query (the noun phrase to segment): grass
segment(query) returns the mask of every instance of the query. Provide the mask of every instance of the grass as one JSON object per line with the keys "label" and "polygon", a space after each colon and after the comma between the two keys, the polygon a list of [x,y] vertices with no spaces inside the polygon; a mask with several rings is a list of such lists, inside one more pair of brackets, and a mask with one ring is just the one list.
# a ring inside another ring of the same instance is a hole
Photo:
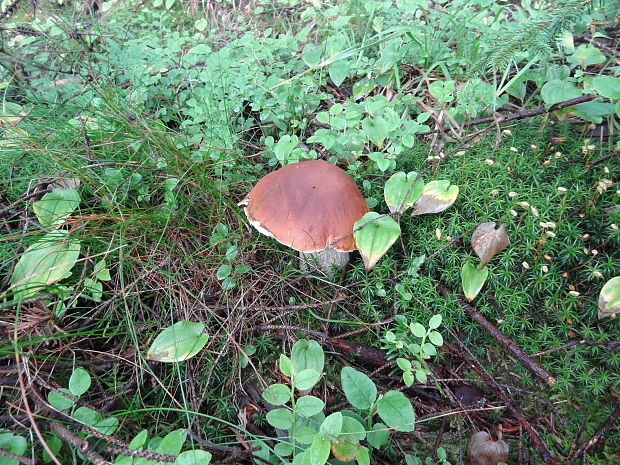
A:
{"label": "grass", "polygon": [[[47,393],[44,383],[67,387],[73,366],[82,365],[94,376],[91,388],[80,401],[121,420],[117,436],[127,442],[142,430],[161,437],[177,429],[190,428],[197,438],[229,446],[273,434],[256,393],[262,380],[278,382],[276,366],[280,353],[288,353],[294,340],[321,332],[333,337],[402,314],[410,321],[429,321],[426,309],[439,314],[500,384],[510,387],[513,400],[544,433],[546,443],[564,454],[591,435],[611,413],[620,384],[620,353],[607,344],[617,335],[617,320],[596,318],[598,292],[620,269],[620,217],[613,207],[618,203],[617,174],[620,170],[616,134],[596,139],[586,125],[555,121],[550,117],[519,121],[497,134],[483,135],[463,151],[449,156],[426,173],[425,180],[448,179],[460,188],[459,200],[443,214],[401,218],[402,237],[371,272],[365,272],[359,255],[333,284],[321,276],[302,277],[295,253],[252,230],[237,204],[258,178],[271,169],[263,137],[278,134],[278,123],[309,136],[313,115],[351,91],[347,80],[339,91],[329,88],[325,70],[303,76],[287,56],[296,53],[299,43],[274,38],[269,49],[251,48],[262,67],[212,71],[209,87],[199,88],[199,74],[172,73],[171,58],[206,38],[172,33],[187,27],[188,20],[152,10],[142,33],[137,19],[123,49],[87,53],[77,49],[67,58],[50,57],[75,67],[78,76],[107,67],[112,72],[104,78],[55,90],[46,71],[37,76],[44,89],[17,100],[14,82],[6,87],[5,102],[17,101],[27,110],[0,146],[0,208],[4,222],[0,239],[0,297],[3,310],[0,355],[5,366],[13,365],[15,350],[27,361],[28,382]],[[82,202],[65,226],[82,244],[82,257],[70,277],[45,289],[46,293],[66,296],[71,308],[59,312],[52,297],[16,306],[10,302],[9,278],[20,254],[42,234],[30,207],[50,186],[77,178]],[[476,260],[469,243],[473,227],[488,220],[506,224],[512,244],[490,263],[490,278],[474,306],[529,355],[547,351],[576,338],[594,342],[534,357],[557,378],[557,385],[548,388],[498,347],[496,342],[464,312],[453,295],[461,292],[461,267],[467,259]],[[445,446],[454,464],[465,447],[472,423],[495,432],[501,423],[513,452],[521,446],[533,464],[539,460],[535,447],[517,433],[514,418],[500,408],[477,417],[454,415],[444,429],[441,419],[420,422],[422,442],[399,437],[379,453],[384,460],[402,461],[403,451],[431,457],[437,445]],[[203,322],[210,337],[205,349],[185,363],[166,365],[145,360],[147,347],[163,329],[180,320]],[[348,169],[366,197],[382,208],[382,188],[389,176],[362,157]],[[447,349],[435,362],[442,378],[458,377],[482,389],[490,407],[502,406],[478,377]],[[396,171],[422,171],[437,147],[423,138],[396,158]],[[320,393],[334,406],[342,399],[338,377],[340,363],[356,363],[332,351]],[[409,392],[420,417],[438,412],[435,387],[419,385]],[[257,19],[256,32],[269,26],[298,34],[296,18],[273,9]],[[83,286],[103,258],[112,278],[104,282],[101,301],[93,300]],[[617,427],[588,457],[589,463],[609,463],[620,442]],[[235,48],[252,46],[242,41],[227,50],[227,38],[208,38],[224,69],[240,57]],[[357,17],[348,40],[362,56],[373,25]],[[381,324],[349,337],[362,345],[377,347],[390,324]],[[2,392],[2,415],[20,415],[21,391],[14,386]],[[151,52],[144,41],[160,23],[172,30]],[[297,87],[262,92],[288,74],[296,75]],[[225,291],[217,270],[231,264],[235,287]],[[63,464],[84,461],[65,444],[57,453]],[[415,257],[428,256],[418,275],[407,273]],[[3,422],[3,426],[27,436],[23,423]],[[334,98],[304,98],[305,93],[329,93],[337,93]],[[249,366],[241,368],[240,357],[252,345]],[[442,298],[435,286],[439,281],[453,292]],[[408,299],[393,289],[399,283],[416,298]],[[397,386],[398,374],[382,379],[386,386]],[[330,30],[317,29],[311,32],[316,42]],[[53,39],[49,42],[66,51],[67,43]],[[272,123],[273,112],[282,111],[280,122]],[[464,240],[449,245],[449,239],[462,235]],[[170,68],[154,77],[152,69]],[[273,82],[263,75],[273,69]]]}

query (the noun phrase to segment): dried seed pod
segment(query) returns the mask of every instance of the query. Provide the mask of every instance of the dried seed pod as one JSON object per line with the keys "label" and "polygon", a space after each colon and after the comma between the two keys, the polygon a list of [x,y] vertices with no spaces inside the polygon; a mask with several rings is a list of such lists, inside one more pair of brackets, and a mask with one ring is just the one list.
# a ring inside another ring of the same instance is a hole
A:
{"label": "dried seed pod", "polygon": [[508,446],[501,438],[494,442],[487,432],[482,431],[473,435],[470,439],[468,445],[468,453],[469,465],[496,465],[501,462],[506,462],[508,455]]}

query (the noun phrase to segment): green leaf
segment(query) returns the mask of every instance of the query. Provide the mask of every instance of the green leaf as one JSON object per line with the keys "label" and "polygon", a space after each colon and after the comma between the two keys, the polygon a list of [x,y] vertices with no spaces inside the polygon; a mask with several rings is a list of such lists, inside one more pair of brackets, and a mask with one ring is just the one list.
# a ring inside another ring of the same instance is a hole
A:
{"label": "green leaf", "polygon": [[73,396],[79,398],[83,394],[90,388],[91,382],[91,375],[84,369],[78,366],[73,372],[69,380],[69,390]]}
{"label": "green leaf", "polygon": [[277,429],[285,430],[291,428],[293,420],[293,415],[291,411],[285,408],[280,408],[272,410],[267,413],[266,418],[270,425]]}
{"label": "green leaf", "polygon": [[295,430],[294,440],[302,444],[307,445],[312,443],[314,439],[318,432],[306,426],[301,426]]}
{"label": "green leaf", "polygon": [[170,10],[174,4],[175,4],[176,0],[165,0],[165,8],[168,10]]}
{"label": "green leaf", "polygon": [[134,437],[129,444],[129,448],[136,450],[142,448],[146,442],[148,436],[148,432],[145,428],[145,430],[143,430]]}
{"label": "green leaf", "polygon": [[71,416],[76,420],[89,426],[93,426],[99,421],[101,417],[100,413],[94,410],[87,407],[79,407],[73,412]]}
{"label": "green leaf", "polygon": [[386,121],[381,116],[377,116],[373,118],[369,117],[365,118],[362,122],[362,129],[365,134],[370,141],[380,148],[382,148],[385,139],[388,135],[388,129]]}
{"label": "green leaf", "polygon": [[318,46],[312,43],[307,43],[304,47],[301,57],[303,61],[309,68],[313,68],[318,66],[321,61],[322,55],[324,51],[324,46]]}
{"label": "green leaf", "polygon": [[368,448],[364,446],[361,446],[357,451],[355,458],[358,465],[370,465],[370,454]]}
{"label": "green leaf", "polygon": [[286,404],[291,398],[291,391],[289,387],[283,384],[274,384],[267,387],[263,392],[262,396],[264,400],[273,405],[277,406]]}
{"label": "green leaf", "polygon": [[296,403],[294,409],[297,414],[307,417],[313,416],[317,414],[323,410],[325,406],[324,402],[320,399],[313,396],[307,395],[298,399]]}
{"label": "green leaf", "polygon": [[375,212],[368,212],[359,220],[354,225],[354,237],[358,248],[364,262],[366,271],[369,271],[387,251],[399,236],[401,231],[398,223],[392,218],[388,216],[382,216]]}
{"label": "green leaf", "polygon": [[463,290],[467,301],[472,302],[478,294],[484,285],[489,273],[488,269],[486,266],[479,270],[468,260],[463,267],[461,274]]}
{"label": "green leaf", "polygon": [[340,86],[348,76],[349,71],[350,67],[348,61],[348,60],[343,59],[332,63],[328,66],[328,70],[330,78],[333,82],[336,87]]}
{"label": "green leaf", "polygon": [[430,93],[440,102],[446,103],[450,102],[454,100],[455,82],[451,80],[446,81],[433,81],[428,87]]}
{"label": "green leaf", "polygon": [[387,392],[384,396],[377,401],[377,410],[380,417],[389,427],[402,432],[410,432],[414,430],[415,422],[415,416],[413,408],[409,400],[400,392],[391,390]]}
{"label": "green leaf", "polygon": [[299,144],[299,140],[297,136],[284,135],[281,138],[273,148],[276,158],[281,162],[285,162],[295,147]]}
{"label": "green leaf", "polygon": [[195,29],[200,32],[204,32],[209,26],[209,22],[206,18],[202,18],[198,20],[194,23],[194,25]]}
{"label": "green leaf", "polygon": [[546,107],[548,109],[553,105],[557,103],[576,98],[582,95],[582,91],[578,89],[571,83],[567,81],[555,79],[545,83],[541,89],[541,97],[542,97]]}
{"label": "green leaf", "polygon": [[101,281],[107,281],[111,280],[110,271],[106,268],[106,264],[105,259],[102,259],[102,260],[96,263],[94,269],[95,278]]}
{"label": "green leaf", "polygon": [[442,346],[444,341],[442,336],[439,332],[435,331],[431,331],[428,336],[429,339],[432,343],[433,344],[438,347]]}
{"label": "green leaf", "polygon": [[598,318],[601,319],[607,316],[614,318],[616,314],[620,312],[620,276],[616,276],[608,281],[601,290],[598,303]]}
{"label": "green leaf", "polygon": [[68,238],[68,233],[62,229],[47,234],[30,246],[26,250],[16,265],[11,278],[12,285],[15,290],[14,296],[15,300],[25,299],[31,297],[46,286],[61,280],[71,275],[70,271],[74,266],[78,258],[80,250],[80,244],[78,240]]}
{"label": "green leaf", "polygon": [[367,433],[367,440],[370,445],[374,448],[378,449],[387,444],[389,439],[390,431],[386,425],[382,423],[377,423],[373,425],[372,430]]}
{"label": "green leaf", "polygon": [[410,329],[413,335],[419,338],[422,338],[426,336],[426,328],[421,324],[417,322],[415,322],[410,324]]}
{"label": "green leaf", "polygon": [[216,276],[218,280],[222,280],[229,276],[232,271],[232,266],[228,264],[224,264],[219,267],[217,271]]}
{"label": "green leaf", "polygon": [[176,465],[208,465],[212,459],[212,455],[208,452],[201,450],[187,450],[189,451],[182,452],[177,458],[174,463]]}
{"label": "green leaf", "polygon": [[423,369],[419,369],[415,371],[415,378],[416,378],[418,382],[423,384],[427,382],[427,377],[426,373]]}
{"label": "green leaf", "polygon": [[274,446],[274,451],[277,455],[285,457],[290,455],[292,454],[294,449],[293,448],[292,444],[291,444],[287,442],[280,442]]}
{"label": "green leaf", "polygon": [[374,80],[367,78],[363,78],[353,84],[352,90],[353,98],[358,99],[367,95],[375,88],[376,84]]}
{"label": "green leaf", "polygon": [[366,435],[363,425],[355,419],[344,415],[342,419],[343,421],[341,431],[339,435],[335,439],[331,441],[331,449],[333,454],[338,460],[346,462],[347,461],[353,460],[360,446],[359,441],[364,439]]}
{"label": "green leaf", "polygon": [[384,197],[389,209],[391,213],[397,212],[401,214],[409,208],[413,206],[415,202],[422,194],[424,187],[424,180],[415,172],[410,172],[406,174],[403,172],[397,172],[391,176],[389,180],[385,183],[384,190]]}
{"label": "green leaf", "polygon": [[614,114],[615,110],[615,104],[596,101],[592,101],[576,105],[573,109],[573,114],[587,121],[599,124],[601,123],[604,117]]}
{"label": "green leaf", "polygon": [[290,358],[283,354],[281,354],[279,360],[279,365],[281,373],[285,376],[290,378],[292,376],[293,368],[292,362]]}
{"label": "green leaf", "polygon": [[429,356],[435,356],[437,353],[437,351],[434,345],[430,343],[425,343],[422,347],[424,354],[428,355]]}
{"label": "green leaf", "polygon": [[311,446],[307,449],[306,454],[304,465],[324,465],[329,457],[330,453],[330,445],[329,441],[325,440],[317,436],[313,441]]}
{"label": "green leaf", "polygon": [[225,292],[226,291],[233,289],[236,287],[236,279],[233,277],[228,277],[224,278],[221,283],[222,288]]}
{"label": "green leaf", "polygon": [[410,214],[413,216],[432,213],[438,213],[450,207],[455,201],[459,192],[459,187],[455,185],[450,185],[449,180],[438,180],[429,182],[425,185],[422,194],[415,203],[413,212]]}
{"label": "green leaf", "polygon": [[403,374],[403,381],[405,384],[405,385],[409,387],[414,383],[415,379],[413,372],[409,371],[404,371]]}
{"label": "green leaf", "polygon": [[293,383],[295,388],[304,391],[312,388],[318,381],[321,375],[321,373],[313,369],[308,369],[298,372],[293,378]]}
{"label": "green leaf", "polygon": [[293,347],[291,353],[293,372],[298,373],[306,369],[311,369],[322,374],[324,366],[324,353],[319,344],[315,341],[302,339],[298,341]]}
{"label": "green leaf", "polygon": [[363,411],[369,409],[376,399],[377,391],[375,384],[368,376],[350,367],[344,367],[341,372],[341,381],[343,390],[348,401],[352,406]]}
{"label": "green leaf", "polygon": [[90,278],[86,278],[84,281],[84,289],[88,292],[89,296],[84,296],[91,299],[96,302],[101,302],[102,295],[103,291],[103,286],[101,282],[94,280]]}
{"label": "green leaf", "polygon": [[592,79],[593,86],[596,92],[600,95],[607,98],[612,99],[620,99],[620,77],[606,76],[597,76]]}
{"label": "green leaf", "polygon": [[592,45],[584,45],[577,46],[574,53],[567,58],[568,62],[579,66],[585,68],[591,65],[603,63],[605,61],[605,57],[599,49]]}
{"label": "green leaf", "polygon": [[177,429],[167,434],[156,447],[156,452],[173,455],[178,455],[186,439],[187,433],[186,429]]}
{"label": "green leaf", "polygon": [[[16,435],[10,432],[2,432],[0,435],[0,449],[10,452],[14,454],[23,455],[26,451],[28,443],[26,439],[22,436]],[[17,460],[6,457],[0,457],[0,464],[5,465],[18,465],[19,463]]]}
{"label": "green leaf", "polygon": [[[57,436],[52,436],[45,439],[49,448],[54,455],[57,455],[61,448],[63,444],[62,440]],[[45,449],[43,452],[43,463],[49,463],[53,460]],[[23,455],[23,452],[19,453]],[[13,452],[16,453],[18,452]]]}
{"label": "green leaf", "polygon": [[118,418],[114,417],[107,417],[93,425],[92,426],[95,430],[103,434],[112,435],[117,428],[119,423]]}
{"label": "green leaf", "polygon": [[434,329],[438,328],[441,324],[442,320],[442,318],[441,314],[435,314],[437,315],[433,315],[429,321],[428,325],[430,329]]}
{"label": "green leaf", "polygon": [[401,370],[406,371],[411,370],[412,366],[410,361],[404,358],[398,358],[396,359],[397,365]]}
{"label": "green leaf", "polygon": [[79,206],[81,199],[77,190],[72,188],[66,189],[55,188],[50,192],[44,195],[40,200],[33,203],[33,210],[38,219],[39,223],[44,227],[48,228],[54,226],[64,223],[74,210]]}
{"label": "green leaf", "polygon": [[179,362],[190,358],[196,355],[206,344],[208,340],[208,334],[204,332],[205,328],[203,323],[198,322],[194,323],[189,321],[180,321],[165,329],[159,334],[150,347],[147,354],[147,359],[162,362]]}
{"label": "green leaf", "polygon": [[320,427],[320,431],[325,435],[326,439],[332,440],[339,435],[342,429],[343,420],[343,416],[341,412],[334,412],[324,419]]}
{"label": "green leaf", "polygon": [[[47,399],[50,405],[59,410],[64,410],[68,409],[76,403],[72,400],[54,391],[48,391]],[[58,390],[67,394],[72,395],[69,389],[61,388]]]}

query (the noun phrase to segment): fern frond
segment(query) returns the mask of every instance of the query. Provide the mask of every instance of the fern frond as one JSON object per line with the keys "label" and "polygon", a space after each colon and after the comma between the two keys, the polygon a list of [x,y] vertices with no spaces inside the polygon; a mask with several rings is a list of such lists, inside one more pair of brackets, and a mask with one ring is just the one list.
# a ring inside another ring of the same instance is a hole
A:
{"label": "fern frond", "polygon": [[596,0],[563,0],[552,4],[543,14],[527,23],[509,22],[498,30],[488,34],[491,36],[486,41],[489,45],[487,52],[482,54],[472,65],[468,73],[470,77],[478,75],[486,71],[497,69],[502,70],[519,52],[527,52],[532,56],[538,56],[543,57],[551,55],[560,36],[580,21],[585,13],[591,9]]}

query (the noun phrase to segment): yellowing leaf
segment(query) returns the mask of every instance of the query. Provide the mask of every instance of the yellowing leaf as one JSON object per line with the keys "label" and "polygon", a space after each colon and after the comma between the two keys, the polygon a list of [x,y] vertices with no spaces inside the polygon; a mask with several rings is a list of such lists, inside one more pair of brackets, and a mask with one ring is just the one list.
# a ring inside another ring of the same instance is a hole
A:
{"label": "yellowing leaf", "polygon": [[38,201],[34,202],[33,207],[34,212],[42,226],[47,227],[55,226],[63,223],[79,205],[81,199],[79,193],[74,188],[64,189],[56,188],[46,194]]}
{"label": "yellowing leaf", "polygon": [[366,271],[370,270],[387,251],[396,240],[401,232],[399,224],[392,218],[388,216],[382,216],[375,212],[368,212],[359,220],[354,225],[354,236],[356,244],[364,262]]}
{"label": "yellowing leaf", "polygon": [[196,322],[185,321],[180,321],[165,329],[159,334],[150,347],[147,354],[147,359],[163,362],[179,362],[190,358],[196,355],[204,346],[208,340],[208,334],[204,332],[205,327],[202,323]]}
{"label": "yellowing leaf", "polygon": [[15,293],[14,299],[25,299],[31,297],[46,286],[72,275],[70,271],[74,266],[78,258],[80,250],[79,240],[67,238],[68,234],[64,229],[50,232],[30,246],[26,250],[16,265],[11,278],[11,283]]}
{"label": "yellowing leaf", "polygon": [[598,305],[599,306],[598,317],[600,319],[609,316],[615,319],[616,314],[620,312],[620,276],[616,276],[608,281],[603,287],[600,293]]}
{"label": "yellowing leaf", "polygon": [[422,194],[415,203],[413,211],[411,215],[414,216],[432,213],[438,213],[450,207],[455,201],[459,192],[458,186],[450,184],[449,180],[432,181],[425,185]]}
{"label": "yellowing leaf", "polygon": [[509,238],[507,234],[505,225],[502,224],[498,229],[495,229],[497,223],[493,222],[487,222],[479,225],[474,232],[472,236],[471,243],[472,248],[480,258],[482,262],[482,267],[486,266],[495,255],[505,249],[510,243]]}
{"label": "yellowing leaf", "polygon": [[389,209],[391,213],[397,212],[401,214],[406,210],[414,205],[415,201],[421,196],[424,188],[424,183],[422,178],[415,172],[406,173],[402,172],[397,172],[391,176],[389,180],[385,183],[384,190],[384,197]]}

